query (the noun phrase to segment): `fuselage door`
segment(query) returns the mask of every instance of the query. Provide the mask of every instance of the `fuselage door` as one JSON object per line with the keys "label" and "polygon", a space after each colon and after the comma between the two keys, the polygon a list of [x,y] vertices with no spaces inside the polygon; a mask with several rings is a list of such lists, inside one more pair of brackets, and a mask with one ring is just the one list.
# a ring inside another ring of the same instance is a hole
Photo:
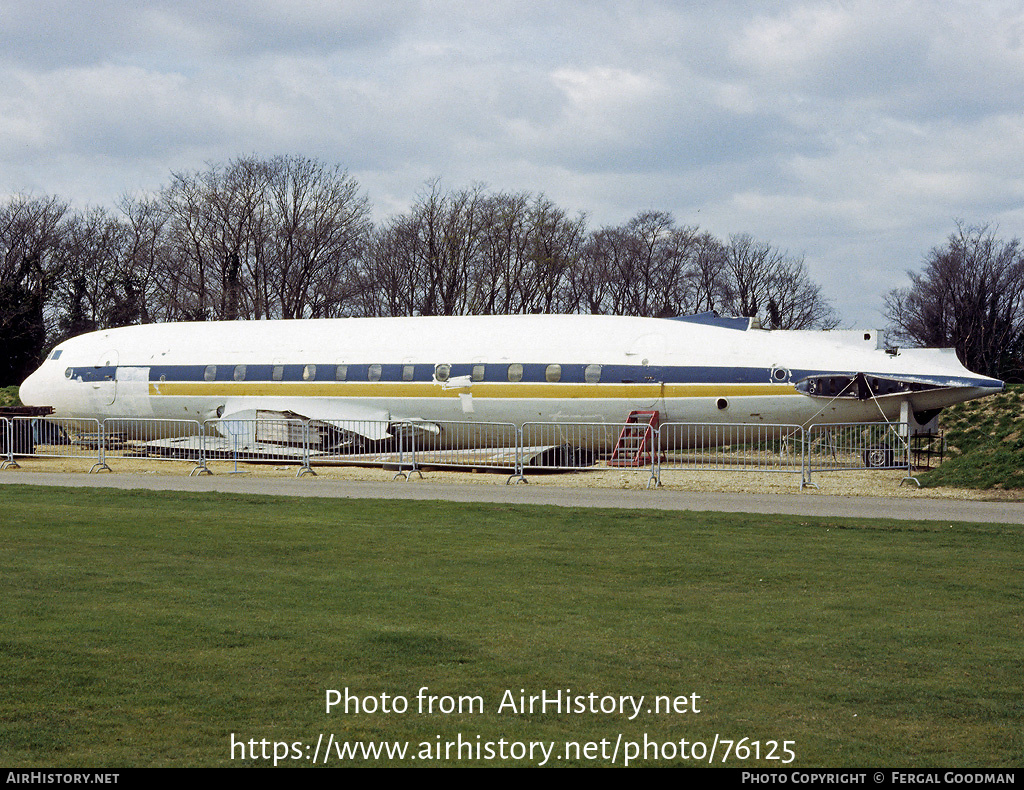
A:
{"label": "fuselage door", "polygon": [[149,367],[120,367],[116,368],[115,391],[116,399],[119,405],[118,413],[134,417],[145,418],[152,417],[154,413],[149,392],[149,385],[150,371]]}
{"label": "fuselage door", "polygon": [[116,394],[116,369],[118,362],[118,352],[112,349],[103,353],[97,361],[92,372],[92,402],[99,407],[109,406],[114,402]]}
{"label": "fuselage door", "polygon": [[665,367],[658,365],[642,364],[640,368],[637,383],[647,385],[643,388],[644,396],[643,403],[645,408],[659,411],[661,421],[667,421],[666,406],[664,398],[665,390]]}
{"label": "fuselage door", "polygon": [[643,394],[639,401],[643,408],[661,411],[662,422],[666,420],[664,396],[665,370],[663,363],[666,352],[666,341],[664,335],[651,333],[639,336],[631,343],[626,355],[630,367],[635,373],[635,383],[644,385],[640,390]]}

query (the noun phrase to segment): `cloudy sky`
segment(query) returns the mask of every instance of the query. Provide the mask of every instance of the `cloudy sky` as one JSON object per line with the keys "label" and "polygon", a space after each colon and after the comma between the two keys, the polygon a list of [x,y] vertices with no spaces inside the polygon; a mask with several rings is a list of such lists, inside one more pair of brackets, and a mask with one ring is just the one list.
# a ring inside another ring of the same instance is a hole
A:
{"label": "cloudy sky", "polygon": [[593,227],[624,222],[641,210],[658,209],[721,236],[745,232],[801,256],[849,326],[881,326],[882,297],[954,229],[956,220],[997,224],[1003,237],[1024,236],[1024,3],[992,0],[887,0],[670,2],[615,0],[361,0],[0,0],[0,193],[56,194],[83,208],[162,187],[171,171],[195,170],[242,155],[297,154],[343,165],[362,184],[379,220],[406,209],[431,178],[453,189],[481,182],[496,190],[542,192],[572,213],[585,210]]}

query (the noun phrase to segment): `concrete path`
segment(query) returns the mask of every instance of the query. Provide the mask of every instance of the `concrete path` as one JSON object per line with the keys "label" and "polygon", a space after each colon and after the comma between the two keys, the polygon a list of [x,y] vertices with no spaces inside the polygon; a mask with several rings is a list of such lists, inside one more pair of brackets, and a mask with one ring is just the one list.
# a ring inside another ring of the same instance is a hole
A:
{"label": "concrete path", "polygon": [[162,475],[38,473],[18,470],[0,475],[0,484],[21,484],[75,487],[165,490],[343,498],[433,500],[611,508],[790,514],[812,516],[837,516],[1024,524],[1024,504],[1017,502],[987,502],[935,499],[837,496],[814,494],[751,494],[657,490],[587,489],[529,485],[493,486],[452,483],[435,483],[425,480],[386,483],[374,482],[325,480],[314,478],[259,478],[221,475],[188,478]]}

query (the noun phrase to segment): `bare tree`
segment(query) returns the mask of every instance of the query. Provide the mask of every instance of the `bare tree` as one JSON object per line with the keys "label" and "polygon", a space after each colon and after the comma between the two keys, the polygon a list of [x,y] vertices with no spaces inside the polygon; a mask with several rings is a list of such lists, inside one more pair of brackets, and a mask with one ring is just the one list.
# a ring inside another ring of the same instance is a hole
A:
{"label": "bare tree", "polygon": [[59,338],[70,337],[99,328],[119,324],[121,316],[113,317],[123,305],[123,280],[129,273],[126,265],[129,248],[130,230],[120,219],[102,208],[94,208],[71,216],[65,225],[58,251],[61,262],[61,276],[56,286],[53,298],[53,307],[59,318]]}
{"label": "bare tree", "polygon": [[[481,186],[448,193],[442,191],[439,182],[433,182],[408,213],[391,219],[374,236],[369,253],[360,272],[363,305],[380,305],[386,315],[457,315],[469,312],[470,286],[474,271],[479,269],[479,255],[485,240],[487,198]],[[370,294],[365,291],[369,288],[384,289],[384,293]]]}
{"label": "bare tree", "polygon": [[421,278],[416,266],[415,248],[418,241],[415,222],[411,217],[405,215],[392,219],[372,232],[357,271],[359,314],[369,316],[401,317],[417,314],[420,297]]}
{"label": "bare tree", "polygon": [[162,191],[161,200],[167,215],[166,231],[167,254],[162,278],[164,285],[164,315],[167,320],[204,320],[214,316],[208,295],[210,285],[207,269],[212,266],[208,237],[208,221],[202,184],[197,175],[174,174],[170,185]]}
{"label": "bare tree", "polygon": [[171,263],[185,290],[182,295],[190,302],[181,306],[182,318],[235,320],[240,317],[256,317],[257,311],[250,300],[249,305],[243,304],[243,273],[256,278],[261,269],[267,241],[266,213],[267,164],[254,158],[241,158],[224,167],[214,166],[201,173],[176,173],[162,195],[169,214],[168,228],[173,257]]}
{"label": "bare tree", "polygon": [[445,196],[439,194],[436,184],[429,197],[418,206],[416,227],[418,231],[416,253],[424,278],[425,294],[419,311],[424,315],[455,315],[467,312],[466,296],[468,292],[469,274],[483,239],[482,229],[484,216],[483,205],[485,201],[482,187],[458,191]]}
{"label": "bare tree", "polygon": [[689,312],[698,313],[723,309],[724,302],[728,291],[726,268],[726,250],[722,243],[710,233],[705,232],[699,234],[694,241],[691,257],[691,264],[686,274],[687,297],[685,302]]}
{"label": "bare tree", "polygon": [[648,211],[639,214],[624,225],[599,229],[591,235],[583,251],[583,262],[574,273],[572,286],[579,308],[585,312],[660,317],[678,315],[692,311],[694,271],[704,242],[696,228],[676,226],[672,216],[666,212]]}
{"label": "bare tree", "polygon": [[164,320],[164,301],[160,297],[161,291],[165,286],[160,275],[168,256],[166,235],[164,230],[168,214],[160,201],[153,197],[136,197],[124,196],[119,205],[129,236],[123,264],[124,269],[121,277],[123,281],[124,299],[121,307],[113,318],[114,325],[143,324],[158,320]]}
{"label": "bare tree", "polygon": [[576,312],[592,314],[604,314],[609,312],[609,306],[615,295],[613,270],[614,256],[617,235],[614,230],[604,230],[589,234],[582,244],[581,253],[569,270],[566,277],[564,303],[568,305],[566,312]]}
{"label": "bare tree", "polygon": [[523,288],[525,284],[529,245],[529,212],[530,198],[527,193],[490,195],[483,205],[482,242],[469,278],[468,312],[475,314],[510,314],[522,312]]}
{"label": "bare tree", "polygon": [[802,258],[791,258],[767,242],[760,242],[745,234],[731,236],[725,248],[724,269],[726,276],[723,304],[724,312],[746,317],[757,317],[763,327],[770,329],[830,329],[838,326],[838,319],[831,306],[821,293],[820,287],[811,281]]}
{"label": "bare tree", "polygon": [[585,217],[570,218],[560,207],[541,195],[528,201],[523,218],[523,233],[516,246],[520,254],[520,267],[514,272],[509,271],[505,289],[510,295],[510,312],[523,313],[546,313],[571,310],[572,305],[565,299],[566,277],[580,256],[585,232]]}
{"label": "bare tree", "polygon": [[160,198],[164,209],[165,263],[171,289],[169,313],[178,318],[205,319],[328,317],[348,313],[358,286],[356,264],[370,228],[368,202],[347,172],[304,157],[282,156],[269,159],[243,158],[196,173],[176,173]]}
{"label": "bare tree", "polygon": [[254,271],[253,283],[259,296],[256,300],[258,314],[284,318],[331,317],[346,314],[358,288],[355,268],[358,257],[362,252],[370,229],[368,200],[360,192],[357,183],[340,167],[329,167],[315,160],[296,157],[277,157],[269,162],[269,245],[265,271],[262,278]]}
{"label": "bare tree", "polygon": [[821,330],[834,329],[839,325],[839,319],[831,305],[823,295],[820,286],[812,281],[807,273],[803,258],[785,260],[769,285],[766,314],[761,320],[764,327],[770,329],[817,329]]}
{"label": "bare tree", "polygon": [[674,236],[676,231],[672,217],[668,213],[650,211],[639,214],[624,227],[626,254],[619,258],[619,285],[623,289],[625,313],[630,315],[647,316],[670,315],[669,311],[664,312],[666,302],[675,301],[671,295],[681,278],[682,262],[675,258]]}
{"label": "bare tree", "polygon": [[762,309],[766,307],[769,285],[782,261],[782,255],[765,242],[758,242],[748,234],[731,235],[725,249],[725,271],[727,275],[727,288],[724,305],[727,311],[737,316],[752,317],[759,316]]}
{"label": "bare tree", "polygon": [[587,311],[594,314],[604,314],[621,315],[628,314],[632,302],[631,293],[634,287],[632,279],[633,262],[631,240],[623,227],[600,228],[591,235],[585,247],[581,268],[575,278],[586,302]]}
{"label": "bare tree", "polygon": [[1024,251],[1018,238],[1007,241],[997,238],[995,229],[987,225],[970,226],[960,222],[943,246],[934,248],[926,257],[922,274],[908,272],[912,286],[890,292],[886,298],[886,311],[892,339],[917,345],[955,348],[960,359],[967,368],[979,373],[1013,379],[1021,377],[1024,354]]}

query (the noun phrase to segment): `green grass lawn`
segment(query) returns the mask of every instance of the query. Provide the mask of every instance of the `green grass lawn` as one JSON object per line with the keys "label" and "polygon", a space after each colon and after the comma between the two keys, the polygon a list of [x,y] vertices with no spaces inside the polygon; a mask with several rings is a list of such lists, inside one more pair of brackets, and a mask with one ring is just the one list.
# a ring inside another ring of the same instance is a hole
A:
{"label": "green grass lawn", "polygon": [[[714,740],[791,741],[795,766],[1020,767],[1023,753],[1024,528],[1013,526],[717,514],[611,511],[463,504],[304,499],[4,486],[0,487],[0,764],[22,767],[226,766],[255,764],[231,755],[230,739],[313,744],[319,739],[427,742],[450,739],[554,742],[628,739],[667,742]],[[699,695],[700,714],[518,713],[497,710],[505,691],[530,694],[561,689],[580,695]],[[325,692],[346,687],[359,696],[402,695],[413,705],[422,686],[431,694],[482,698],[484,711],[449,714],[325,712]]]}

